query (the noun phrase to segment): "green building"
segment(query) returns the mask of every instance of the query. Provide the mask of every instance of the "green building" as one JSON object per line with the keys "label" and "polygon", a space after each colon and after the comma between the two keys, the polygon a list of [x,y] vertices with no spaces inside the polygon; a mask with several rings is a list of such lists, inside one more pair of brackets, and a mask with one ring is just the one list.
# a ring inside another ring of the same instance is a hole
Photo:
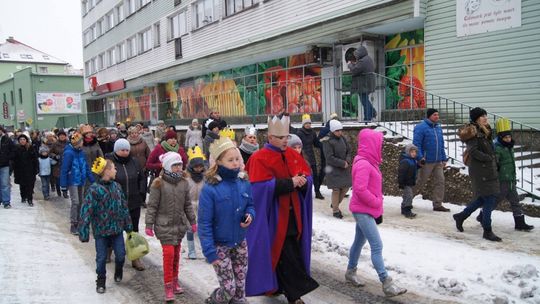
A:
{"label": "green building", "polygon": [[81,99],[80,95],[84,88],[82,72],[72,69],[68,63],[52,56],[37,50],[10,37],[0,47],[0,101],[2,105],[2,114],[0,118],[0,124],[14,128],[51,129],[55,127],[65,127],[72,126],[78,123],[86,122],[85,111],[81,104]]}

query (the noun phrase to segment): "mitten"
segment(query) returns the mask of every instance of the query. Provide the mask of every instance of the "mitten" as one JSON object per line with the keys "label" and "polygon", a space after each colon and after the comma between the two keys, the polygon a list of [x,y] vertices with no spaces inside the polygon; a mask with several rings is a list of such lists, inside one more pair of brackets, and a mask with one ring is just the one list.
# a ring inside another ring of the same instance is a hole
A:
{"label": "mitten", "polygon": [[192,226],[191,224],[192,233],[196,233],[197,231],[197,224],[193,224]]}
{"label": "mitten", "polygon": [[153,237],[154,235],[154,231],[150,228],[145,228],[145,232],[147,236],[148,234],[148,236]]}

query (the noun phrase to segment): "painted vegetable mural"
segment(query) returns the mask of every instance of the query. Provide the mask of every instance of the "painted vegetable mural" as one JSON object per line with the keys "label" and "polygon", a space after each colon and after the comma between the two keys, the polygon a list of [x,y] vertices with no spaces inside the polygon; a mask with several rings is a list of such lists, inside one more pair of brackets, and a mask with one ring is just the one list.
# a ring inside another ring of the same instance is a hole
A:
{"label": "painted vegetable mural", "polygon": [[386,93],[386,109],[409,109],[426,108],[426,103],[424,89],[424,34],[423,29],[414,31],[387,36],[385,48],[385,56],[386,76],[392,80],[387,82]]}

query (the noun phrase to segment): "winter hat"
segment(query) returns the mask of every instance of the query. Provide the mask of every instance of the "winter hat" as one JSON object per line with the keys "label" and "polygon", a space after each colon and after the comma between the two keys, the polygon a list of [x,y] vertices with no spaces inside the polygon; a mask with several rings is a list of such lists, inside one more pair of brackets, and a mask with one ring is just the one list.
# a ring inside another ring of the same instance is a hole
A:
{"label": "winter hat", "polygon": [[64,130],[60,130],[59,132],[58,130],[57,136],[59,137],[61,135],[67,136],[66,132]]}
{"label": "winter hat", "polygon": [[407,146],[406,144],[404,151],[406,155],[410,155],[410,152],[413,150],[418,151],[418,148],[413,144],[408,144]]}
{"label": "winter hat", "polygon": [[165,134],[165,140],[172,139],[177,139],[177,135],[175,131],[171,130],[168,130]]}
{"label": "winter hat", "polygon": [[39,153],[40,154],[45,153],[49,153],[49,148],[45,145],[41,145],[38,151]]}
{"label": "winter hat", "polygon": [[438,110],[433,108],[429,108],[428,110],[427,108],[426,117],[429,119],[434,113],[438,113],[439,112]]}
{"label": "winter hat", "polygon": [[496,127],[497,135],[501,138],[511,134],[511,122],[506,118],[501,118],[496,121]]}
{"label": "winter hat", "polygon": [[181,156],[178,153],[174,152],[168,152],[159,156],[159,159],[162,164],[163,169],[167,171],[172,171],[172,166],[176,164],[183,164]]}
{"label": "winter hat", "polygon": [[235,144],[232,141],[229,137],[221,137],[218,139],[213,141],[209,148],[210,154],[210,158],[217,160],[222,153],[231,148],[236,148]]}
{"label": "winter hat", "polygon": [[472,122],[476,122],[477,119],[482,116],[487,114],[486,110],[482,109],[484,108],[477,107],[470,110],[470,121]]}
{"label": "winter hat", "polygon": [[198,119],[196,118],[195,118],[192,120],[192,124],[195,123],[199,124],[198,123]]}
{"label": "winter hat", "polygon": [[337,112],[336,114],[335,112],[330,115],[330,120],[338,118]]}
{"label": "winter hat", "polygon": [[337,120],[331,120],[329,124],[330,130],[332,132],[333,132],[344,129],[342,123]]}
{"label": "winter hat", "polygon": [[251,126],[247,126],[245,129],[245,134],[243,135],[248,136],[246,135],[256,136],[257,134],[257,129],[255,127]]}
{"label": "winter hat", "polygon": [[215,128],[219,128],[219,123],[216,121],[212,120],[211,122],[207,124],[207,129],[209,130],[213,130]]}
{"label": "winter hat", "polygon": [[22,133],[24,134],[20,134],[17,138],[18,141],[20,138],[25,138],[27,142],[29,142],[29,138],[26,134]]}
{"label": "winter hat", "polygon": [[113,149],[115,153],[121,150],[126,150],[130,151],[131,146],[130,145],[129,141],[123,138],[116,140],[114,144],[114,149]]}
{"label": "winter hat", "polygon": [[107,129],[105,128],[99,128],[97,132],[98,137],[103,138],[107,137],[109,133]]}
{"label": "winter hat", "polygon": [[299,145],[302,149],[303,145],[303,144],[300,138],[295,134],[290,134],[291,137],[290,138],[288,141],[288,142],[287,146],[293,148]]}
{"label": "winter hat", "polygon": [[74,132],[71,136],[70,141],[73,146],[77,145],[81,143],[83,139],[82,135],[78,132]]}
{"label": "winter hat", "polygon": [[310,115],[308,114],[303,114],[302,117],[302,126],[307,123],[311,123]]}

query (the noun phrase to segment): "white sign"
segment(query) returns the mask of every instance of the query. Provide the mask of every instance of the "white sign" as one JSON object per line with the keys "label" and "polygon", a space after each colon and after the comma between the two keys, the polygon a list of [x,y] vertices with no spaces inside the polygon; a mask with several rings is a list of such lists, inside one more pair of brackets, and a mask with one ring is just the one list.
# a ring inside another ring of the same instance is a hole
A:
{"label": "white sign", "polygon": [[56,92],[50,93],[40,92],[36,92],[36,98],[37,114],[58,114],[81,113],[81,93],[76,93]]}
{"label": "white sign", "polygon": [[521,27],[521,0],[456,0],[456,25],[457,37],[465,36],[517,27]]}

